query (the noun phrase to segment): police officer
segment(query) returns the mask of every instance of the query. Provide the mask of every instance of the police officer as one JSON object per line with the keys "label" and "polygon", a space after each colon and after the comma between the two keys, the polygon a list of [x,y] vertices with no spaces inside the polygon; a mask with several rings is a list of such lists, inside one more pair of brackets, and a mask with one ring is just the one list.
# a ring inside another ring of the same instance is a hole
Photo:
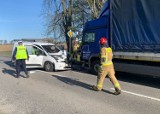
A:
{"label": "police officer", "polygon": [[28,53],[26,48],[27,47],[23,46],[23,42],[22,41],[18,41],[18,45],[15,49],[13,53],[12,60],[13,61],[17,60],[16,61],[16,69],[17,77],[18,79],[20,74],[21,68],[22,68],[26,75],[26,78],[29,78],[28,72],[26,68],[26,65],[25,60],[28,59],[29,59]]}
{"label": "police officer", "polygon": [[110,80],[114,86],[115,90],[114,95],[119,95],[121,92],[121,88],[119,83],[115,76],[115,72],[112,60],[113,52],[112,54],[112,49],[108,46],[107,39],[104,37],[103,36],[100,40],[101,52],[100,54],[101,64],[98,75],[97,80],[97,85],[92,87],[94,88],[93,89],[97,91],[100,91],[102,88],[104,80],[106,76],[109,76]]}

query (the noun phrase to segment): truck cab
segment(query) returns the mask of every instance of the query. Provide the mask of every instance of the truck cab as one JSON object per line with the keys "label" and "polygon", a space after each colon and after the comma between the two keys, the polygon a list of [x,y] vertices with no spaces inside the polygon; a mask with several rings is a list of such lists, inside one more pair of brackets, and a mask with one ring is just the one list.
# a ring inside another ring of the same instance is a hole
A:
{"label": "truck cab", "polygon": [[[25,45],[27,49],[29,56],[29,60],[26,60],[26,64],[27,68],[44,68],[44,70],[48,71],[48,72],[60,70],[64,70],[66,69],[68,65],[66,63],[66,55],[64,51],[65,50],[60,50],[58,47],[51,43],[32,42],[23,42],[23,45]],[[12,55],[13,53],[13,52],[18,44],[19,43],[15,42],[13,48]]]}
{"label": "truck cab", "polygon": [[[87,22],[83,31],[82,44],[81,49],[82,57],[81,55],[82,60],[86,63],[89,63],[87,64],[91,71],[91,72],[96,73],[98,72],[98,69],[100,61],[99,55],[100,49],[99,41],[101,37],[105,37],[110,38],[107,36],[109,36],[109,32],[107,31],[109,31],[108,27],[109,25],[109,21],[108,21],[106,16],[95,20],[94,20]],[[111,39],[107,39],[109,40]]]}
{"label": "truck cab", "polygon": [[110,21],[109,8],[109,2],[106,2],[101,11],[98,19],[93,20],[86,22],[85,26],[83,30],[82,44],[81,47],[81,58],[84,63],[86,63],[92,73],[97,74],[98,72],[100,61],[99,55],[100,53],[100,48],[99,41],[101,37],[106,37],[109,43],[109,46],[111,46],[110,31],[110,24],[109,19]]}

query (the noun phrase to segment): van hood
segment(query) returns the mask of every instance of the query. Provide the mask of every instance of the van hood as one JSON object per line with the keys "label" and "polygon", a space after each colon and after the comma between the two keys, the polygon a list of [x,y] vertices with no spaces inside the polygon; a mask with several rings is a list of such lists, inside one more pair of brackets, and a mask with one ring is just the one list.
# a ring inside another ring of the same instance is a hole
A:
{"label": "van hood", "polygon": [[58,53],[47,53],[51,56],[54,56],[60,58],[66,59],[67,57],[66,52],[65,51],[61,51]]}
{"label": "van hood", "polygon": [[60,51],[57,53],[47,53],[50,55],[62,55],[67,56],[66,51],[67,50],[62,50],[64,51]]}

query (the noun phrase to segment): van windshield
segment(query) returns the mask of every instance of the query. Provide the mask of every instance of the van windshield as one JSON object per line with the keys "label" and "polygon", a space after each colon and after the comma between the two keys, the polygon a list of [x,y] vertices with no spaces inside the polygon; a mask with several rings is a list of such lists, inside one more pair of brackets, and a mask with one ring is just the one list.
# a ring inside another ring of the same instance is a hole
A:
{"label": "van windshield", "polygon": [[53,45],[42,45],[42,46],[45,50],[46,52],[51,53],[57,53],[61,50],[60,49]]}

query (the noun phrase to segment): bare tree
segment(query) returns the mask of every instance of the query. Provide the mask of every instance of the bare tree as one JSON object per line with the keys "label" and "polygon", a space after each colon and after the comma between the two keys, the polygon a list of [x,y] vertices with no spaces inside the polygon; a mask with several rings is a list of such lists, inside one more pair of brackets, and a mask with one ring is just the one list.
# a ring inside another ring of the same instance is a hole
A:
{"label": "bare tree", "polygon": [[44,0],[44,12],[47,22],[47,35],[52,34],[56,42],[56,40],[58,40],[62,41],[62,40],[67,42],[67,47],[72,44],[69,44],[70,37],[69,39],[69,36],[67,34],[69,30],[71,30],[76,33],[81,34],[85,22],[91,19],[97,18],[99,12],[102,7],[102,6],[106,0]]}
{"label": "bare tree", "polygon": [[104,4],[107,0],[86,0],[91,9],[93,17],[94,18],[96,19],[98,16],[100,11]]}
{"label": "bare tree", "polygon": [[44,0],[45,10],[46,8],[47,12],[46,16],[48,19],[46,20],[50,20],[47,22],[49,22],[47,26],[48,26],[48,34],[54,33],[54,37],[61,37],[65,36],[65,40],[66,40],[68,46],[70,45],[69,42],[69,36],[67,34],[70,29],[72,29],[72,0]]}

